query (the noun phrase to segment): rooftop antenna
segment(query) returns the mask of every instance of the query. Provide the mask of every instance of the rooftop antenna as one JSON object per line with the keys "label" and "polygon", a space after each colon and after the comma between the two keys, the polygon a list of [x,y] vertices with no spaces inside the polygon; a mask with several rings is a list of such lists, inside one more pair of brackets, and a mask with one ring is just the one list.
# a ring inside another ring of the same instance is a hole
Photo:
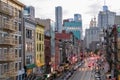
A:
{"label": "rooftop antenna", "polygon": [[104,5],[106,5],[106,0],[104,0]]}
{"label": "rooftop antenna", "polygon": [[103,11],[107,11],[108,10],[108,6],[106,4],[106,0],[104,0],[104,2]]}

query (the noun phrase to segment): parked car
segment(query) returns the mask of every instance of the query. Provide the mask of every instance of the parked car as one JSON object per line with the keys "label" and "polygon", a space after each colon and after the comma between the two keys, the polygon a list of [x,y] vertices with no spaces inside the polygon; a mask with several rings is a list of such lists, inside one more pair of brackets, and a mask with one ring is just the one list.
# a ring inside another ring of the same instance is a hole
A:
{"label": "parked car", "polygon": [[100,78],[100,74],[99,73],[95,73],[95,78]]}
{"label": "parked car", "polygon": [[95,80],[101,80],[101,78],[97,78],[99,77],[95,78]]}
{"label": "parked car", "polygon": [[71,76],[72,75],[70,71],[69,70],[64,78],[66,80],[68,80]]}

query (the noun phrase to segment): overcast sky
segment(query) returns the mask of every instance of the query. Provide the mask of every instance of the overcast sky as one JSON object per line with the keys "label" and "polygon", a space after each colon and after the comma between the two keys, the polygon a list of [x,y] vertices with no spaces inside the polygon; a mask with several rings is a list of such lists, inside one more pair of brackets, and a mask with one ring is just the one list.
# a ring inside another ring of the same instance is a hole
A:
{"label": "overcast sky", "polygon": [[[34,6],[35,8],[35,16],[41,18],[49,18],[55,21],[55,7],[58,6],[62,6],[63,12],[63,19],[69,18],[73,18],[75,13],[78,13],[82,15],[83,27],[84,31],[87,27],[88,28],[90,20],[95,16],[97,18],[99,11],[102,11],[102,7],[104,4],[104,0],[18,0],[28,6]],[[117,12],[119,15],[120,11],[120,5],[119,5],[120,3],[118,1],[120,0],[106,0],[105,2],[108,7],[109,10],[112,11]]]}

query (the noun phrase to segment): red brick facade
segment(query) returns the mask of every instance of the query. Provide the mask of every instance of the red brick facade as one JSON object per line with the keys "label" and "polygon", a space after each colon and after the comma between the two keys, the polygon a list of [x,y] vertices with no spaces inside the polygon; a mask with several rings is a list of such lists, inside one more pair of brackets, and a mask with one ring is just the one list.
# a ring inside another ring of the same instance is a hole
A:
{"label": "red brick facade", "polygon": [[46,69],[47,72],[45,73],[50,73],[51,71],[51,63],[50,65],[51,61],[51,45],[50,47],[51,43],[50,41],[51,37],[47,36],[45,36],[45,64],[47,68]]}

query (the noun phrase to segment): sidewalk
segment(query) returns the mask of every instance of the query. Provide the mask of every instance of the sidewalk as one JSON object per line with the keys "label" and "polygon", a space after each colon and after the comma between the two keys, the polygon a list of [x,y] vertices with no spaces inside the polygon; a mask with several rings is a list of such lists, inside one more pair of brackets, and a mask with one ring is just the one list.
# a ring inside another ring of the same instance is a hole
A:
{"label": "sidewalk", "polygon": [[63,80],[63,79],[66,75],[68,73],[64,72],[63,72],[61,76],[54,79],[52,80]]}
{"label": "sidewalk", "polygon": [[102,80],[106,80],[104,69],[100,69],[101,79]]}

